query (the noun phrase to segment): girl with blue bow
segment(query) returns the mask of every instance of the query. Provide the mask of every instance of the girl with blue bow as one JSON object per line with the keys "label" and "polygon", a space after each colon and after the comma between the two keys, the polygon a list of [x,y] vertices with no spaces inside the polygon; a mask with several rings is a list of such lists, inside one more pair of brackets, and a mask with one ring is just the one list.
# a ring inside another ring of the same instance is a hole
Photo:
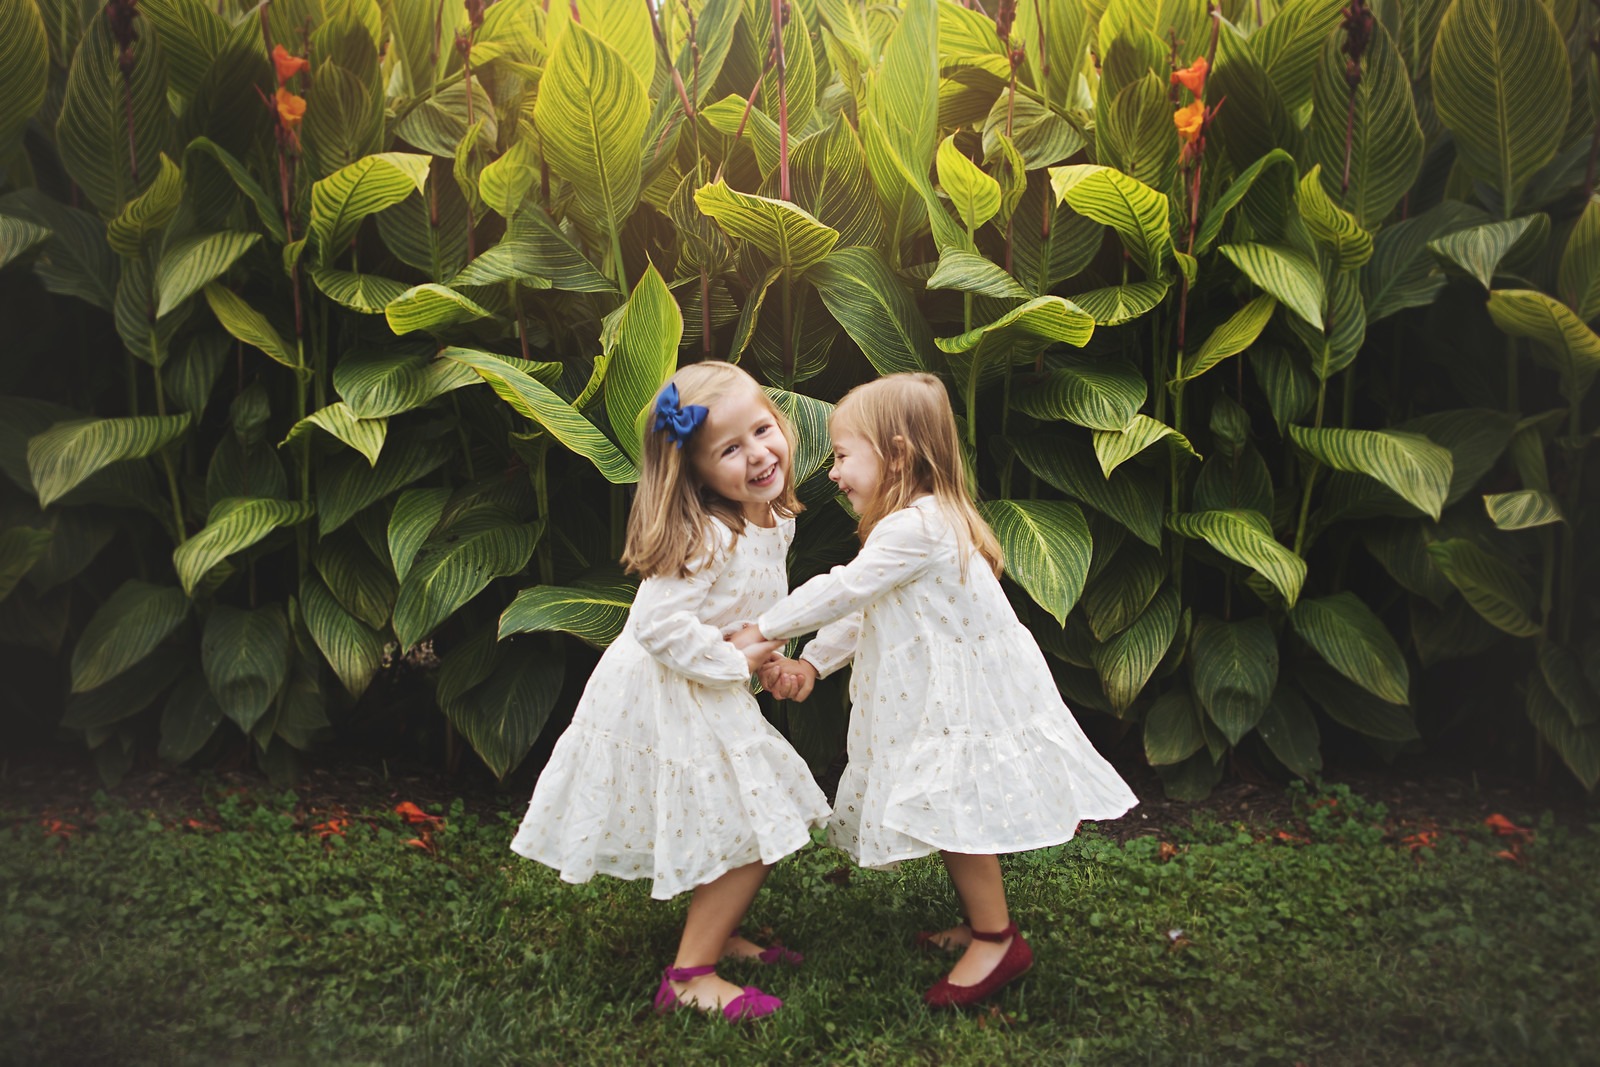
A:
{"label": "girl with blue bow", "polygon": [[794,432],[752,377],[732,364],[709,362],[682,367],[661,391],[645,425],[641,474],[629,521],[623,564],[643,579],[624,626],[593,672],[570,725],[556,745],[511,848],[558,871],[565,882],[585,882],[596,873],[652,880],[652,896],[662,900],[692,890],[675,961],[666,969],[655,998],[657,1011],[686,1006],[740,1020],[770,1015],[782,1002],[754,987],[739,987],[716,974],[717,961],[729,957],[798,964],[801,956],[778,945],[762,948],[738,935],[737,928],[774,862],[804,846],[830,810],[803,760],[762,715],[750,691],[751,673],[776,654],[777,642],[737,650],[724,639],[785,597],[786,559],[799,506],[789,479]]}

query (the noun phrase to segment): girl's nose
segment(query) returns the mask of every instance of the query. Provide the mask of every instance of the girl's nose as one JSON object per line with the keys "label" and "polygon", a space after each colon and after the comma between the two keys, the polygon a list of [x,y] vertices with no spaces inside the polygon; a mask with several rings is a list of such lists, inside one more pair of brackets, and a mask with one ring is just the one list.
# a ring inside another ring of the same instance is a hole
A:
{"label": "girl's nose", "polygon": [[828,478],[835,483],[839,483],[841,479],[841,475],[838,463],[836,461],[830,468],[828,472]]}

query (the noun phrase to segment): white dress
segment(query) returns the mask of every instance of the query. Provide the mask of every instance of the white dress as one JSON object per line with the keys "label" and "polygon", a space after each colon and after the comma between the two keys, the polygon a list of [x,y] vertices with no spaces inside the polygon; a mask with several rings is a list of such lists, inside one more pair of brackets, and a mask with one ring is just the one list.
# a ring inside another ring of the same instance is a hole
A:
{"label": "white dress", "polygon": [[955,532],[933,496],[925,496],[879,522],[853,561],[808,581],[757,621],[765,637],[785,638],[823,627],[801,654],[825,676],[854,658],[847,765],[829,824],[829,839],[864,867],[885,867],[939,850],[997,855],[1047,846],[1070,840],[1080,821],[1116,818],[1138,803],[1133,793],[1087,739],[1061,698],[1038,645],[1019,620],[987,563],[974,552],[964,580]]}
{"label": "white dress", "polygon": [[795,525],[791,518],[767,529],[748,523],[737,539],[719,522],[711,557],[685,578],[655,576],[642,582],[622,632],[606,651],[590,677],[571,724],[555,745],[510,848],[557,870],[564,881],[579,883],[601,872],[625,879],[653,878],[652,898],[667,899],[756,860],[772,863],[806,845],[811,827],[825,823],[828,807],[804,760],[762,715],[752,694],[746,657],[723,639],[783,597],[786,586],[786,555]]}

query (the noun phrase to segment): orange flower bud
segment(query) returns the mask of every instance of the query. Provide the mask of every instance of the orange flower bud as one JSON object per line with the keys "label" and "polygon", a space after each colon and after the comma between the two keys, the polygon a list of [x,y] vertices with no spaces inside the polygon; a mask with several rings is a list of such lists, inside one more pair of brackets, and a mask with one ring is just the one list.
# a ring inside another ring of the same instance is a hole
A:
{"label": "orange flower bud", "polygon": [[272,59],[276,70],[277,80],[280,85],[286,83],[297,74],[309,70],[309,60],[296,56],[287,51],[281,43],[273,48]]}
{"label": "orange flower bud", "polygon": [[287,130],[296,130],[302,122],[307,106],[307,100],[281,87],[276,92],[276,107],[280,123]]}
{"label": "orange flower bud", "polygon": [[1205,57],[1201,56],[1197,58],[1191,66],[1182,70],[1173,72],[1170,78],[1170,84],[1182,86],[1198,97],[1202,95],[1206,78],[1209,70],[1209,65]]}
{"label": "orange flower bud", "polygon": [[1181,141],[1185,144],[1193,143],[1201,132],[1204,119],[1205,110],[1202,101],[1197,100],[1174,112],[1174,122]]}

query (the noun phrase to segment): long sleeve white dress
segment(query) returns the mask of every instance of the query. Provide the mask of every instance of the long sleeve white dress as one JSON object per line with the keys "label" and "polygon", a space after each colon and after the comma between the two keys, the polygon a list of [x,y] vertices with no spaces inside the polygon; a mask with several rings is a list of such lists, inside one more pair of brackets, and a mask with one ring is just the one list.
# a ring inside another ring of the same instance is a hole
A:
{"label": "long sleeve white dress", "polygon": [[963,579],[959,545],[950,522],[934,497],[924,496],[878,523],[853,561],[807,582],[757,620],[765,637],[786,638],[823,627],[801,654],[825,676],[853,659],[848,758],[829,825],[829,839],[865,867],[885,867],[939,850],[999,855],[1057,844],[1072,838],[1080,821],[1117,818],[1136,804],[1138,799],[1087,739],[1061,698],[1037,643],[1019,620],[987,563],[973,552]]}
{"label": "long sleeve white dress", "polygon": [[828,805],[803,759],[762,715],[750,690],[750,672],[744,655],[723,639],[782,598],[787,585],[785,563],[795,524],[790,518],[769,529],[747,523],[737,540],[721,523],[714,524],[718,539],[710,557],[685,578],[657,576],[642,581],[622,632],[608,648],[590,677],[570,725],[558,741],[541,775],[511,849],[557,870],[564,881],[577,883],[603,872],[623,879],[652,878],[652,898],[667,899],[756,860],[772,863],[806,845],[811,827],[824,824]]}

